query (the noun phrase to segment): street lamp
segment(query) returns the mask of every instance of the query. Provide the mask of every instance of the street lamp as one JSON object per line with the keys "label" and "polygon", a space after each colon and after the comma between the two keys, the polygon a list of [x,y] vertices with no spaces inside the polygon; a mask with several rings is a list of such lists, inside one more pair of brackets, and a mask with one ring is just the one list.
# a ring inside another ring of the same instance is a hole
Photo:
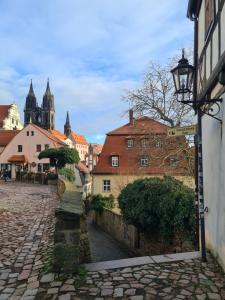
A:
{"label": "street lamp", "polygon": [[[198,200],[198,222],[200,218],[201,245],[202,260],[206,261],[205,231],[205,220],[204,215],[209,209],[204,207],[203,176],[203,168],[202,145],[202,115],[205,114],[217,120],[221,123],[223,122],[215,116],[220,112],[220,107],[219,103],[222,102],[222,99],[201,99],[186,100],[185,96],[188,95],[190,99],[190,95],[192,94],[193,80],[194,76],[196,76],[196,68],[189,64],[188,60],[184,57],[184,48],[182,51],[182,57],[179,61],[177,66],[171,70],[173,77],[175,89],[175,93],[177,96],[178,102],[189,105],[192,105],[195,110],[197,114],[197,135],[195,141],[195,145],[197,150],[196,169],[196,189]],[[195,90],[197,90],[196,81],[195,79]],[[197,97],[194,93],[193,98]],[[181,101],[179,97],[179,96],[181,96]]]}
{"label": "street lamp", "polygon": [[193,66],[189,64],[188,59],[187,60],[184,56],[184,48],[182,51],[182,57],[179,61],[177,66],[171,70],[173,77],[176,93],[177,94],[181,94],[182,96],[182,101],[179,102],[185,102],[184,98],[185,94],[189,93],[190,95],[192,85],[194,72],[194,68]]}

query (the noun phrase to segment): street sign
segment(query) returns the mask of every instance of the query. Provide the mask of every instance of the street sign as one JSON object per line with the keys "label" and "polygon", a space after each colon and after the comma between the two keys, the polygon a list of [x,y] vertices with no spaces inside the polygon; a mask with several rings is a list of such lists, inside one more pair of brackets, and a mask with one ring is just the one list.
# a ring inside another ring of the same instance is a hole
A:
{"label": "street sign", "polygon": [[190,126],[180,127],[176,127],[168,129],[167,132],[167,136],[180,136],[191,135],[195,135],[197,131],[196,125],[192,125]]}

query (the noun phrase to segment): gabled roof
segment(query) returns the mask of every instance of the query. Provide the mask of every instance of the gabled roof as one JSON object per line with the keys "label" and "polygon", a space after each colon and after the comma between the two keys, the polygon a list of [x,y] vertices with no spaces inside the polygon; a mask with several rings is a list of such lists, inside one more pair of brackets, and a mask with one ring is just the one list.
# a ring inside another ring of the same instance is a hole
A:
{"label": "gabled roof", "polygon": [[71,135],[73,139],[74,139],[77,144],[81,144],[88,145],[88,143],[83,135],[80,135],[74,132],[72,132]]}
{"label": "gabled roof", "polygon": [[149,134],[153,133],[154,134],[163,134],[167,133],[168,126],[159,122],[148,117],[140,117],[142,118],[134,119],[134,120],[133,124],[127,123],[127,124],[112,131],[107,134],[108,135],[130,135]]}
{"label": "gabled roof", "polygon": [[0,130],[0,146],[4,147],[8,145],[8,143],[21,131],[19,130]]}
{"label": "gabled roof", "polygon": [[27,124],[26,127],[29,125],[32,125],[33,126],[46,136],[54,142],[61,145],[62,146],[68,147],[66,146],[68,145],[56,137],[48,131],[32,123],[33,124]]}
{"label": "gabled roof", "polygon": [[10,105],[0,105],[0,127],[4,126],[3,125],[3,120],[8,117],[9,109],[11,108],[12,104]]}

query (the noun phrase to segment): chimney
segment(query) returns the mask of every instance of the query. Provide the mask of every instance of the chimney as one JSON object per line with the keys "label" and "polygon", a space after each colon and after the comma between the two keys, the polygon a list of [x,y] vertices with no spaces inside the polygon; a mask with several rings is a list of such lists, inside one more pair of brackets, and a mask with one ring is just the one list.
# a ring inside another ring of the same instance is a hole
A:
{"label": "chimney", "polygon": [[129,119],[130,125],[134,125],[134,122],[133,111],[131,108],[129,111]]}

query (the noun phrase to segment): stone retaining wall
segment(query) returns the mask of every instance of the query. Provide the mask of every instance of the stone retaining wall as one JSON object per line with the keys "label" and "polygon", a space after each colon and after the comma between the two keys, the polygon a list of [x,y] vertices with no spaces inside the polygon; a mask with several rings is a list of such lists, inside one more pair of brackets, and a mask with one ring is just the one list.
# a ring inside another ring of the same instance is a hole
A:
{"label": "stone retaining wall", "polygon": [[176,239],[173,244],[166,244],[156,236],[151,233],[152,232],[146,233],[139,232],[137,228],[132,225],[127,225],[120,214],[107,209],[105,209],[100,213],[94,211],[94,222],[101,228],[115,239],[126,246],[134,253],[138,256],[167,254],[178,252],[193,251],[194,249],[193,245],[188,242],[184,242],[181,246]]}
{"label": "stone retaining wall", "polygon": [[86,219],[83,202],[81,198],[81,194],[73,184],[67,181],[62,178],[59,178],[58,183],[58,193],[61,199],[61,202],[55,213],[56,219],[56,223],[54,237],[54,265],[55,271],[62,272],[71,273],[75,271],[77,267],[80,263],[86,263],[90,261],[90,252],[88,236],[87,230]]}

